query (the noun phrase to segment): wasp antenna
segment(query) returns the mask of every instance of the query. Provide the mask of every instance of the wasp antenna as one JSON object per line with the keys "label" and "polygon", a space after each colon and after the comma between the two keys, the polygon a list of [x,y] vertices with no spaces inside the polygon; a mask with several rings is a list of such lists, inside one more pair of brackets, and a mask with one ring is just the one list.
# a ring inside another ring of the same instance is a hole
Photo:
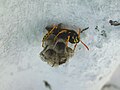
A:
{"label": "wasp antenna", "polygon": [[89,50],[88,46],[86,44],[80,40],[81,43]]}

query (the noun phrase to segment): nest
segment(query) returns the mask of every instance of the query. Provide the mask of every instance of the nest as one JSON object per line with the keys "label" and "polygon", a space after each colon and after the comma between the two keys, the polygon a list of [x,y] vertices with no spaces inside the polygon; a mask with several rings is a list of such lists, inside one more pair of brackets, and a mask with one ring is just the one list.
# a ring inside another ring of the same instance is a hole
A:
{"label": "nest", "polygon": [[59,37],[55,43],[54,40],[55,35],[51,34],[49,38],[45,41],[44,46],[45,46],[43,50],[40,52],[40,56],[42,60],[46,62],[53,67],[54,66],[58,66],[65,63],[69,60],[69,58],[73,56],[74,52],[75,51],[70,48],[71,47],[66,47],[66,43],[65,40],[64,40],[60,38]]}

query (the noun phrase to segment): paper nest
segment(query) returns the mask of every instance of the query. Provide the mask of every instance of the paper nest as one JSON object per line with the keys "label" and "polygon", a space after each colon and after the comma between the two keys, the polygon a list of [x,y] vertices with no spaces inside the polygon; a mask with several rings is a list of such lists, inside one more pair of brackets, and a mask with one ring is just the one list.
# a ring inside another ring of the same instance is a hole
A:
{"label": "paper nest", "polygon": [[49,38],[45,41],[44,46],[45,46],[44,49],[40,52],[40,56],[42,60],[46,62],[51,66],[53,67],[54,66],[58,66],[65,63],[69,60],[69,58],[73,56],[74,52],[70,47],[66,47],[66,42],[62,39],[60,38],[59,37],[55,43],[54,40],[55,35],[51,34]]}

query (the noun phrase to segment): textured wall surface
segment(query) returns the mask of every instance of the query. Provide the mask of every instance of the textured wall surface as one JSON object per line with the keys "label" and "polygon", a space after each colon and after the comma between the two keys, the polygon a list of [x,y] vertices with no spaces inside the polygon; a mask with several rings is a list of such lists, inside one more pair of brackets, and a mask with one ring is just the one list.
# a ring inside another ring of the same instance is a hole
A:
{"label": "textured wall surface", "polygon": [[[51,86],[52,90],[99,90],[105,82],[109,80],[109,78],[112,74],[117,66],[120,64],[120,59],[119,61],[120,55],[120,26],[112,26],[109,24],[109,20],[115,20],[120,22],[120,0],[0,0],[0,90],[48,90],[44,85],[43,80],[46,80]],[[81,34],[81,38],[89,47],[91,51],[88,51],[79,43],[74,56],[68,63],[56,68],[51,67],[40,59],[39,54],[42,49],[41,42],[43,36],[46,32],[44,28],[46,26],[53,23],[61,23],[61,22],[67,25],[83,28],[89,27],[88,30]]]}
{"label": "textured wall surface", "polygon": [[107,84],[103,85],[104,86],[100,89],[103,90],[120,90],[120,64],[118,67],[110,78],[106,83]]}

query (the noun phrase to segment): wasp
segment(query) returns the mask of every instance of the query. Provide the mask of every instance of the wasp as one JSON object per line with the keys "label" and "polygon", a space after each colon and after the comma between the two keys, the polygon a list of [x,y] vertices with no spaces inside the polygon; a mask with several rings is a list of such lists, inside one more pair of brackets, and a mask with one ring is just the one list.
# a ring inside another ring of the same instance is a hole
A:
{"label": "wasp", "polygon": [[51,34],[54,34],[55,35],[54,40],[55,43],[57,40],[57,39],[62,38],[64,41],[65,39],[66,45],[67,48],[68,46],[68,42],[73,43],[71,44],[76,44],[74,45],[74,49],[73,49],[74,51],[76,47],[79,42],[80,42],[89,50],[88,46],[85,44],[83,44],[85,43],[80,40],[80,33],[81,33],[87,29],[89,28],[89,27],[82,30],[79,28],[78,32],[77,32],[73,30],[61,28],[62,23],[61,23],[57,25],[53,25],[52,27],[47,27],[45,28],[49,31],[48,32],[43,38],[42,43],[43,48],[44,46],[44,41],[48,39]]}

